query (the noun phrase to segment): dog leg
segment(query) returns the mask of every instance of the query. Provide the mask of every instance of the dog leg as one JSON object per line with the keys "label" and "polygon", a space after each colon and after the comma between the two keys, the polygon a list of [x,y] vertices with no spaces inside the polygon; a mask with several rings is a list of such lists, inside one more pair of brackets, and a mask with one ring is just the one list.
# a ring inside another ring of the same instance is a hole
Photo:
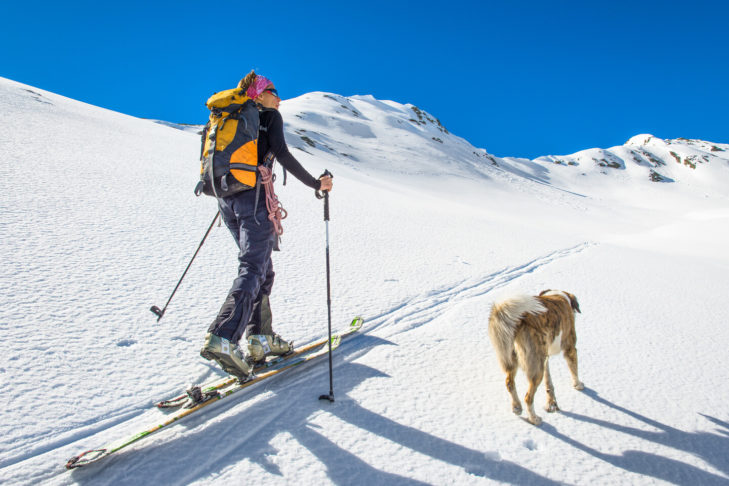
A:
{"label": "dog leg", "polygon": [[549,366],[549,358],[547,358],[545,362],[544,379],[546,387],[547,399],[547,403],[545,407],[545,410],[550,413],[555,412],[559,410],[556,400],[553,383],[551,377]]}
{"label": "dog leg", "polygon": [[516,391],[515,382],[515,378],[517,370],[516,365],[512,369],[507,371],[506,384],[507,390],[510,392],[512,400],[512,412],[519,416],[522,412],[522,406]]}
{"label": "dog leg", "polygon": [[536,415],[534,408],[534,398],[538,387],[542,380],[542,377],[544,373],[543,366],[538,366],[538,369],[534,370],[529,370],[528,376],[529,386],[525,399],[526,405],[527,405],[528,421],[534,425],[538,426],[542,423],[542,419]]}
{"label": "dog leg", "polygon": [[584,384],[579,380],[578,375],[578,367],[577,352],[575,347],[571,347],[564,350],[564,356],[573,379],[573,387],[578,390],[584,390]]}
{"label": "dog leg", "polygon": [[538,426],[542,424],[542,419],[536,415],[534,408],[534,398],[538,385],[541,380],[530,380],[529,388],[525,397],[525,401],[527,406],[527,410],[528,416],[527,420],[534,425]]}

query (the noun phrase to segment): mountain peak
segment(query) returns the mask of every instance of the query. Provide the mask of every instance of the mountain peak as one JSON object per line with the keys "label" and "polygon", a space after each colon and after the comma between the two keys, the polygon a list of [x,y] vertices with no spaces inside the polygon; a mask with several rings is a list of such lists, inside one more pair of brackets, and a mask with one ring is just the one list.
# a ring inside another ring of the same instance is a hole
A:
{"label": "mountain peak", "polygon": [[659,138],[658,138],[651,134],[640,134],[632,137],[624,144],[627,146],[643,146],[647,145],[653,141],[659,141],[665,143],[665,141]]}

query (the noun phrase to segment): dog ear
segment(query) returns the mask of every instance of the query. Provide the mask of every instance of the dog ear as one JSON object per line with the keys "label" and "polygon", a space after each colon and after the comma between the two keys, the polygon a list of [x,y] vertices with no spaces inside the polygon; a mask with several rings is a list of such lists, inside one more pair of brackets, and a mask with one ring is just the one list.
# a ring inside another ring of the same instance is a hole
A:
{"label": "dog ear", "polygon": [[572,294],[566,292],[570,299],[572,309],[577,313],[581,313],[580,307],[576,297]]}
{"label": "dog ear", "polygon": [[553,291],[550,289],[546,289],[548,290],[544,290],[539,293],[539,296],[542,296],[547,293]]}

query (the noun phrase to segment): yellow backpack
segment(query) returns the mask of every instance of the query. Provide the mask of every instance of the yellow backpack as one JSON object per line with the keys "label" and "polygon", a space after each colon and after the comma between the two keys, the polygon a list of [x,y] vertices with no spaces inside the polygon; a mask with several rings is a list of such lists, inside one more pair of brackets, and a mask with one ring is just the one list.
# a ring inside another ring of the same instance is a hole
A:
{"label": "yellow backpack", "polygon": [[245,90],[236,88],[217,93],[210,97],[206,104],[211,113],[202,135],[201,162],[200,181],[194,190],[196,195],[204,194],[216,197],[225,197],[255,187],[257,182],[259,120],[259,113],[255,102],[247,96]]}

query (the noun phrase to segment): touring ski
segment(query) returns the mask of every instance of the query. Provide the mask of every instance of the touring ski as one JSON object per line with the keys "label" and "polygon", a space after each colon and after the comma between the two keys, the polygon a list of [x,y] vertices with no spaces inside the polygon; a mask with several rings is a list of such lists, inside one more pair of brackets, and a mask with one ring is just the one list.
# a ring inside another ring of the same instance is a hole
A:
{"label": "touring ski", "polygon": [[[263,364],[255,367],[253,373],[256,375],[263,372],[268,369],[277,369],[284,366],[289,361],[327,344],[328,339],[326,337],[295,349],[291,353],[268,360]],[[238,381],[237,378],[230,376],[219,380],[199,386],[203,395],[208,394],[231,385]],[[184,393],[172,398],[155,403],[155,406],[161,409],[174,408],[187,404],[190,397],[189,398],[189,390]],[[343,338],[361,329],[363,322],[362,318],[358,317],[352,321],[347,330],[339,334]]]}
{"label": "touring ski", "polygon": [[[134,435],[112,443],[102,448],[90,450],[73,457],[66,464],[66,469],[73,469],[94,463],[159,430],[170,425],[210,404],[218,401],[271,377],[325,355],[329,353],[329,346],[323,346],[320,341],[317,348],[317,343],[312,343],[311,352],[301,351],[294,356],[289,355],[286,359],[277,365],[257,375],[253,375],[246,381],[241,383],[235,378],[208,386],[191,388],[185,396],[188,406],[171,414],[161,423],[157,423]],[[333,335],[331,339],[331,350],[335,349],[340,343],[342,338],[358,331],[362,327],[364,320],[358,316],[352,322],[347,330],[342,333]],[[325,339],[324,344],[330,341]]]}

